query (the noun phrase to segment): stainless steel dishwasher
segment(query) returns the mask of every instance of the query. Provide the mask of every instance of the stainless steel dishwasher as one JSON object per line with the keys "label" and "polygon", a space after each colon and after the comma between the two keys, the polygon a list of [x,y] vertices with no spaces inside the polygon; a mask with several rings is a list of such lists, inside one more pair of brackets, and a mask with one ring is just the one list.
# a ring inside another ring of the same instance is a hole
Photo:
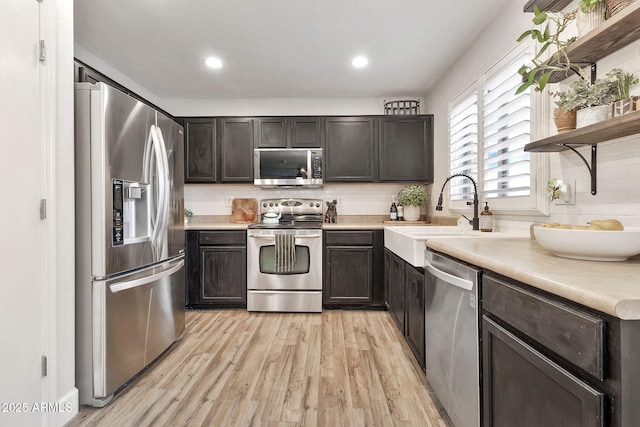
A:
{"label": "stainless steel dishwasher", "polygon": [[478,427],[480,422],[479,345],[477,300],[480,270],[467,265],[445,256],[426,250],[425,255],[425,354],[426,378],[449,416],[456,427]]}

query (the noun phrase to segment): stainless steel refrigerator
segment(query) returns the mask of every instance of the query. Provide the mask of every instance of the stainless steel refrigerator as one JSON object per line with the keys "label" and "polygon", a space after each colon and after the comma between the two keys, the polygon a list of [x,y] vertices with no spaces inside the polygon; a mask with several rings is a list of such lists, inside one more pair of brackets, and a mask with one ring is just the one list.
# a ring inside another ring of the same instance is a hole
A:
{"label": "stainless steel refrigerator", "polygon": [[183,195],[183,129],[177,123],[141,102],[105,84],[76,83],[75,92],[75,123],[76,261],[76,382],[80,395],[80,403],[100,407],[109,403],[116,391],[126,384],[182,336],[185,324],[185,297]]}

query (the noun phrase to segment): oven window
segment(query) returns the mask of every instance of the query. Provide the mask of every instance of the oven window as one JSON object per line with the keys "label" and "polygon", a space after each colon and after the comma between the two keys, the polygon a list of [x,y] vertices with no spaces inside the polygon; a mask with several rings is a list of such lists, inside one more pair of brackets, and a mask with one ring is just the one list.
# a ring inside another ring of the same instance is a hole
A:
{"label": "oven window", "polygon": [[260,272],[264,274],[289,275],[296,274],[305,274],[309,273],[310,261],[310,254],[309,247],[297,245],[295,247],[295,257],[296,261],[290,272],[276,272],[275,267],[275,245],[271,245],[269,246],[261,246],[259,257]]}

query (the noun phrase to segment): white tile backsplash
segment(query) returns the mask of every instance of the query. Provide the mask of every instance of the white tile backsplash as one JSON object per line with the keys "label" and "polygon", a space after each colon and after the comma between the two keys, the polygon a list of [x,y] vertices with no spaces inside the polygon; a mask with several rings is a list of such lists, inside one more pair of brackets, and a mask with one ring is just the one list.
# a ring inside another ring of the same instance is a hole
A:
{"label": "white tile backsplash", "polygon": [[231,215],[231,207],[226,205],[227,198],[254,198],[259,199],[287,197],[318,198],[327,201],[338,200],[337,210],[339,215],[383,215],[388,214],[391,203],[392,195],[396,194],[407,184],[348,184],[325,184],[322,189],[265,189],[249,184],[219,184],[215,185],[189,184],[185,185],[185,208],[191,209],[195,215]]}

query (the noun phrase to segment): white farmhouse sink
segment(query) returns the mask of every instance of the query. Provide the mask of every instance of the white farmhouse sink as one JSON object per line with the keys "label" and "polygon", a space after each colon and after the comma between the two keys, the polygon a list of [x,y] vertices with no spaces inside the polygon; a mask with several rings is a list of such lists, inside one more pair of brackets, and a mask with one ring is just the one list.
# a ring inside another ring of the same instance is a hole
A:
{"label": "white farmhouse sink", "polygon": [[384,237],[385,247],[415,267],[424,267],[424,253],[426,249],[425,241],[433,238],[452,237],[487,238],[512,237],[509,233],[491,232],[490,233],[471,230],[467,227],[453,226],[386,226],[384,229]]}

